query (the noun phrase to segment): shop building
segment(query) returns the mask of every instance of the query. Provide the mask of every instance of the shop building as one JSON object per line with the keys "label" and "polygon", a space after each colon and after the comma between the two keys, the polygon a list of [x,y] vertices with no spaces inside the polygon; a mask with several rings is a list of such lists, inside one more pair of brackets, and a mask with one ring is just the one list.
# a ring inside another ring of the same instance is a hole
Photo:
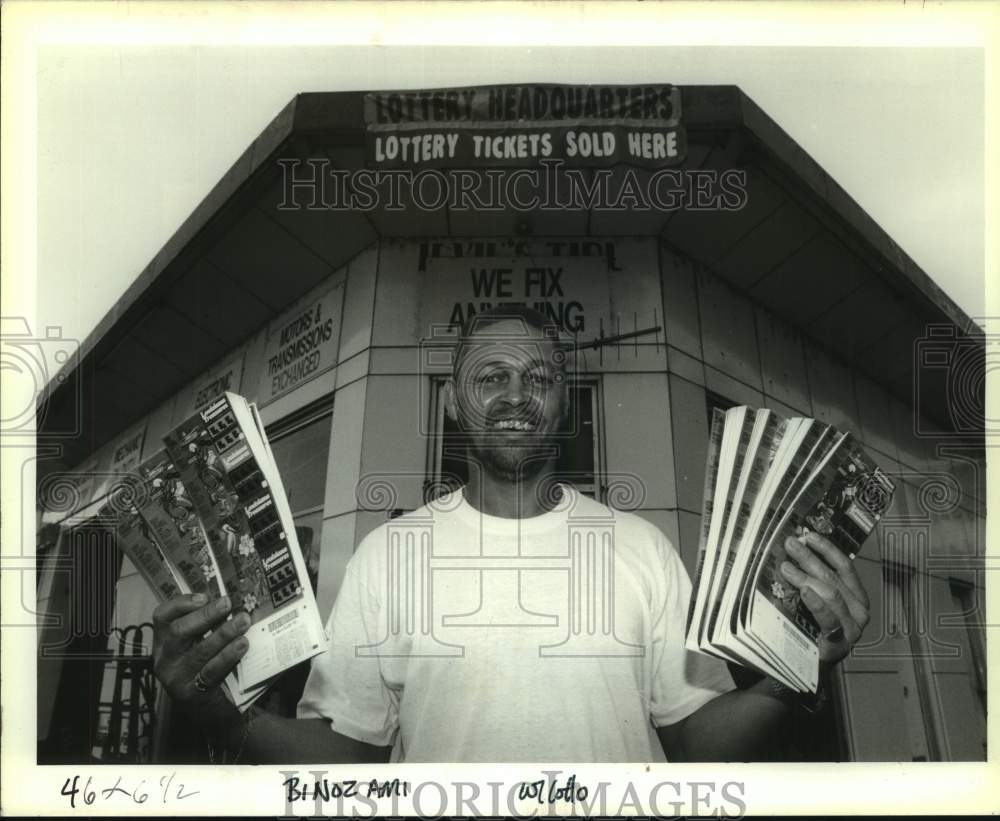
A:
{"label": "shop building", "polygon": [[[132,760],[171,748],[169,711],[141,663],[107,662],[108,650],[148,655],[153,595],[94,515],[117,478],[160,447],[163,434],[226,389],[257,402],[279,463],[324,618],[332,606],[348,560],[362,537],[388,518],[416,508],[458,472],[440,396],[456,322],[489,304],[524,301],[549,313],[580,343],[572,390],[575,437],[561,464],[582,491],[645,517],[667,533],[693,575],[711,408],[742,403],[820,419],[855,433],[898,486],[894,504],[856,563],[872,599],[872,620],[861,643],[833,677],[834,704],[822,727],[822,748],[803,755],[831,760],[977,760],[985,757],[984,555],[986,502],[982,381],[984,339],[972,321],[786,133],[736,87],[642,87],[638,92],[596,91],[591,112],[585,88],[564,91],[563,111],[577,104],[588,128],[553,122],[554,86],[406,94],[316,93],[298,95],[261,133],[98,325],[40,406],[38,462],[39,761]],[[502,127],[475,131],[476,112]],[[392,171],[379,185],[361,170]],[[546,156],[541,136],[549,125],[552,151]],[[121,705],[122,692],[137,694],[130,709]],[[272,707],[292,710],[292,695]]]}

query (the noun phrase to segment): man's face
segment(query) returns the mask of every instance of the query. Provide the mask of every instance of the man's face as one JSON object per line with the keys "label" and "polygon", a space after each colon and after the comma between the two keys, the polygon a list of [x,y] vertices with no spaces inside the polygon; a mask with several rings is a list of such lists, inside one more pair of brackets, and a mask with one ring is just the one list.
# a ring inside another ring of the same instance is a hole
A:
{"label": "man's face", "polygon": [[555,436],[569,411],[564,368],[565,353],[538,330],[516,320],[504,320],[487,326],[477,332],[463,349],[457,373],[454,378],[448,405],[449,412],[469,438],[470,447],[484,469],[496,476],[511,481],[537,475],[553,452]]}

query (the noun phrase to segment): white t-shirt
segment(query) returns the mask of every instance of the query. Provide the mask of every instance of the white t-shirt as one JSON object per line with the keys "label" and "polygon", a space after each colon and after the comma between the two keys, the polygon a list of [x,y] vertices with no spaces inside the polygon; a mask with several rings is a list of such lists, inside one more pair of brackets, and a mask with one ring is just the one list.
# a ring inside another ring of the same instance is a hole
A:
{"label": "white t-shirt", "polygon": [[683,636],[691,583],[675,549],[656,527],[634,514],[615,511],[566,486],[555,509],[528,519],[507,519],[480,514],[458,490],[377,528],[363,540],[350,562],[328,623],[329,651],[315,658],[298,710],[299,717],[329,719],[337,732],[376,745],[393,747],[392,761],[471,762],[601,762],[665,760],[654,728],[676,723],[734,685],[723,662],[684,649]]}

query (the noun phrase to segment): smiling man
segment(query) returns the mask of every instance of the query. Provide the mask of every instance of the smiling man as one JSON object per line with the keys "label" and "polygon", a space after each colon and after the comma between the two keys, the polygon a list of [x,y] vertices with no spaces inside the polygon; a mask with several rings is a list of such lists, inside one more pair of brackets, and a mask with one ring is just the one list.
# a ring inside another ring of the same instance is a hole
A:
{"label": "smiling man", "polygon": [[[463,329],[445,395],[446,410],[463,433],[469,467],[466,485],[374,530],[359,545],[349,563],[328,624],[328,651],[315,658],[295,720],[253,709],[242,719],[217,686],[245,652],[246,619],[184,597],[161,605],[154,614],[156,672],[168,691],[218,742],[244,751],[244,760],[264,762],[411,761],[579,762],[588,761],[753,760],[798,697],[770,678],[738,691],[722,662],[684,649],[684,629],[691,584],[675,549],[656,527],[634,514],[616,511],[587,497],[553,476],[560,448],[566,446],[569,411],[566,353],[557,326],[532,309],[504,307],[481,313]],[[849,561],[824,539],[813,536],[808,546],[789,547],[796,564],[785,572],[823,628],[821,663],[829,666],[845,656],[868,620],[866,595]]]}

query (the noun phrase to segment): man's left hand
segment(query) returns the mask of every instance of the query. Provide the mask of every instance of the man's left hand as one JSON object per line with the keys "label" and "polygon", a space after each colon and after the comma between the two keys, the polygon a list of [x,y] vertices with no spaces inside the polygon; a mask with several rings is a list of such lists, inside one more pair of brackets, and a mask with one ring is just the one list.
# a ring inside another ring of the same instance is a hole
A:
{"label": "man's left hand", "polygon": [[807,532],[800,540],[794,537],[787,538],[785,548],[791,561],[784,561],[781,567],[782,574],[799,592],[803,602],[815,618],[821,630],[821,636],[818,644],[821,666],[830,666],[842,660],[858,640],[869,620],[869,599],[851,560],[827,539],[813,532]]}

